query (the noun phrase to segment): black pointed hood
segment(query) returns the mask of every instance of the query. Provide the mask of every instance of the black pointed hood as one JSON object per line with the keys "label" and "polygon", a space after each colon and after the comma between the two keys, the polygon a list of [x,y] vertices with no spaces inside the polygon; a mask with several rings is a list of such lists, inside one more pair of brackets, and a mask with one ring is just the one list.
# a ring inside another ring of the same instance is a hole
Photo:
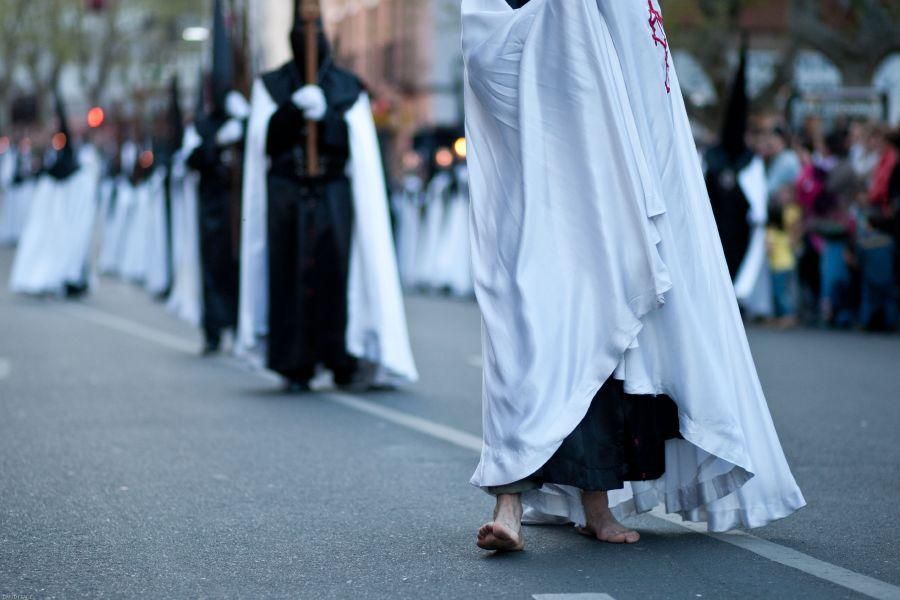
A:
{"label": "black pointed hood", "polygon": [[722,127],[720,145],[721,149],[731,161],[736,161],[746,154],[749,150],[746,140],[750,106],[747,90],[747,74],[748,44],[745,36],[741,44],[739,64],[732,87],[731,92]]}
{"label": "black pointed hood", "polygon": [[[305,61],[306,47],[305,40],[304,23],[302,19],[301,4],[303,0],[295,0],[294,5],[294,21],[290,35],[290,39],[294,60],[301,73],[305,73]],[[320,68],[331,56],[331,48],[324,30],[324,23],[320,17],[317,21],[317,41],[319,62]]]}
{"label": "black pointed hood", "polygon": [[[63,100],[58,90],[55,95],[56,97],[56,108],[57,118],[59,122],[57,131],[54,135],[54,141],[58,141],[63,144],[61,148],[55,148],[56,154],[53,165],[48,170],[48,174],[57,179],[66,179],[77,171],[79,167],[73,147],[73,142],[68,125],[67,117]],[[62,136],[60,139],[56,136]]]}
{"label": "black pointed hood", "polygon": [[170,100],[168,110],[167,119],[169,123],[170,139],[171,148],[176,148],[180,147],[184,136],[184,119],[180,104],[180,97],[178,79],[176,75],[172,80],[170,86]]}
{"label": "black pointed hood", "polygon": [[206,112],[206,102],[208,83],[208,78],[202,66],[201,67],[198,74],[196,95],[196,101],[192,117],[192,121],[196,122],[202,118]]}
{"label": "black pointed hood", "polygon": [[228,93],[234,86],[234,58],[230,35],[226,24],[223,0],[214,0],[213,27],[212,95],[215,111],[225,112],[225,99]]}

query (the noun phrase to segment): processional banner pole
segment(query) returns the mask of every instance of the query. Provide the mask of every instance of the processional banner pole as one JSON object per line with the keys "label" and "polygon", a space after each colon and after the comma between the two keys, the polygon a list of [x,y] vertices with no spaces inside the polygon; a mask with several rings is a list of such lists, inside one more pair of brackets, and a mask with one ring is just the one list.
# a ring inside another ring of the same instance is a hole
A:
{"label": "processional banner pole", "polygon": [[[319,0],[298,0],[300,5],[300,13],[304,28],[305,46],[305,58],[304,73],[306,85],[318,85],[318,75],[320,59],[319,55],[318,36],[319,23],[322,13]],[[307,126],[307,145],[306,149],[307,161],[307,172],[311,175],[317,175],[320,171],[320,164],[318,146],[318,123],[308,119]]]}

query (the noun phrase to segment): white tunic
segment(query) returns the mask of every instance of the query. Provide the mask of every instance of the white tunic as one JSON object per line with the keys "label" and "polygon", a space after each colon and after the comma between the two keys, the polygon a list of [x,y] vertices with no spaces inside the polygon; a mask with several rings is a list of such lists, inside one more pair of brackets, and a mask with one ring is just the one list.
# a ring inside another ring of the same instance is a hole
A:
{"label": "white tunic", "polygon": [[[611,375],[624,380],[628,393],[667,394],[677,402],[683,438],[667,443],[666,474],[660,481],[629,484],[609,496],[617,516],[650,510],[660,502],[689,520],[705,520],[712,531],[761,526],[805,505],[779,444],[754,367],[710,207],[677,78],[672,67],[658,6],[645,0],[534,0],[516,12],[502,0],[463,0],[463,26],[475,288],[483,316],[484,386],[484,448],[472,482],[479,486],[504,485],[527,477],[544,464],[583,418],[596,392]],[[558,485],[524,495],[527,519],[585,521],[576,490]]]}

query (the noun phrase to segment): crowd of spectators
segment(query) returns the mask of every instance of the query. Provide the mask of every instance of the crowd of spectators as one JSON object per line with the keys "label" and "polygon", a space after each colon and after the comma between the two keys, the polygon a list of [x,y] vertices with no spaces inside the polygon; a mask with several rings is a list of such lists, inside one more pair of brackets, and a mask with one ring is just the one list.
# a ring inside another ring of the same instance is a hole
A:
{"label": "crowd of spectators", "polygon": [[900,130],[893,130],[881,123],[844,120],[825,128],[819,120],[809,119],[800,130],[791,131],[773,118],[761,118],[751,130],[751,144],[766,164],[769,210],[767,245],[775,311],[772,323],[783,328],[799,324],[893,332],[898,326],[898,284],[900,276]]}

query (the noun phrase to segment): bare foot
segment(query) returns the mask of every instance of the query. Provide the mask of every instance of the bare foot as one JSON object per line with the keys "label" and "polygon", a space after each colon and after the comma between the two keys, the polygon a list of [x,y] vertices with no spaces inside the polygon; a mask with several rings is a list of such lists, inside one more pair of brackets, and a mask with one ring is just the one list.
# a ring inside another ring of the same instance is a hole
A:
{"label": "bare foot", "polygon": [[576,529],[579,533],[607,543],[624,544],[633,544],[639,542],[640,536],[636,531],[629,529],[618,522],[610,510],[608,504],[608,497],[606,492],[582,492],[582,503],[585,510],[587,525]]}
{"label": "bare foot", "polygon": [[524,539],[521,529],[522,508],[520,494],[505,494],[497,496],[497,499],[493,521],[485,524],[478,531],[476,541],[477,546],[483,549],[500,552],[507,552],[520,551],[524,549]]}

